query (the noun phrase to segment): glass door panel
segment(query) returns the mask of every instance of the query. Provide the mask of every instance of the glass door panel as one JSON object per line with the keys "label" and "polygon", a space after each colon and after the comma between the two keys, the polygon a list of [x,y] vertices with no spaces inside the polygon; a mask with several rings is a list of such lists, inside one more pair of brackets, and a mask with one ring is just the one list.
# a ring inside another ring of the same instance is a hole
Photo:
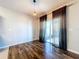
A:
{"label": "glass door panel", "polygon": [[60,29],[61,23],[61,18],[59,17],[57,18],[56,18],[53,20],[46,21],[46,29],[45,38],[46,42],[52,43],[54,45],[58,47],[59,47],[59,41],[61,36],[60,35],[60,31],[61,27]]}
{"label": "glass door panel", "polygon": [[51,36],[50,27],[51,24],[50,21],[47,21],[46,24],[46,31],[45,38],[46,42],[51,42],[50,37]]}
{"label": "glass door panel", "polygon": [[54,29],[53,27],[54,31],[54,42],[55,46],[59,47],[59,43],[60,39],[61,35],[60,37],[61,33],[60,31],[61,29],[61,18],[59,17],[57,18],[56,18],[52,21],[55,21],[53,23]]}
{"label": "glass door panel", "polygon": [[46,31],[45,38],[46,42],[54,43],[52,42],[54,42],[53,33],[53,25],[52,27],[53,23],[52,20],[48,20],[46,23]]}

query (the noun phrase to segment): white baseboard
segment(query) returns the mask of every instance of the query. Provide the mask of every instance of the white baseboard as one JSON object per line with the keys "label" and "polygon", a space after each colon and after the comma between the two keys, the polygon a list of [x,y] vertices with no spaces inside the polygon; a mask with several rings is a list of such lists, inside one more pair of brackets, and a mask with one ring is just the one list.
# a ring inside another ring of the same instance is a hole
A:
{"label": "white baseboard", "polygon": [[67,49],[67,50],[76,54],[79,54],[79,52],[69,49]]}
{"label": "white baseboard", "polygon": [[[1,47],[0,48],[1,49],[9,48],[9,47],[21,44],[26,43],[27,42],[19,42],[14,44],[13,43],[11,44],[6,45]],[[35,41],[33,40],[29,41],[26,41],[28,42]]]}

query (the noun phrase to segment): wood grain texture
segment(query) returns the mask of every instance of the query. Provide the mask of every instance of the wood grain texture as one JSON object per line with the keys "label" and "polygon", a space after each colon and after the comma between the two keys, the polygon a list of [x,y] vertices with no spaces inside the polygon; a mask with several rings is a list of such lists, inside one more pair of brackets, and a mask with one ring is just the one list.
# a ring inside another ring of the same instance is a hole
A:
{"label": "wood grain texture", "polygon": [[63,53],[63,51],[59,49],[52,46],[52,44],[48,43],[41,43],[38,41],[33,41],[35,42],[31,42],[18,45],[10,47],[9,50],[9,52],[8,59],[76,59],[74,58],[69,56]]}

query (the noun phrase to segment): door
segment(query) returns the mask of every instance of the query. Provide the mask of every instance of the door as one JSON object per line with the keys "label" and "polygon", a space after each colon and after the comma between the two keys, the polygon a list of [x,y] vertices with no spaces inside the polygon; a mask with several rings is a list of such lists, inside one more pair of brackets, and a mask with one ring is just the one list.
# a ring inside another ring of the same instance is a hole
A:
{"label": "door", "polygon": [[53,12],[54,26],[54,37],[55,43],[54,41],[55,46],[56,46],[62,49],[67,50],[67,38],[66,25],[66,7],[62,7],[64,8],[61,8]]}
{"label": "door", "polygon": [[61,31],[60,33],[61,29],[61,17],[57,17],[59,18],[55,18],[53,21],[53,39],[51,40],[54,40],[53,44],[57,47],[59,47],[59,43],[61,36]]}
{"label": "door", "polygon": [[60,33],[61,27],[61,17],[57,17],[59,18],[54,18],[56,19],[46,21],[46,28],[45,41],[51,43],[57,47],[59,47],[59,41],[61,37],[60,34],[61,36],[61,31]]}

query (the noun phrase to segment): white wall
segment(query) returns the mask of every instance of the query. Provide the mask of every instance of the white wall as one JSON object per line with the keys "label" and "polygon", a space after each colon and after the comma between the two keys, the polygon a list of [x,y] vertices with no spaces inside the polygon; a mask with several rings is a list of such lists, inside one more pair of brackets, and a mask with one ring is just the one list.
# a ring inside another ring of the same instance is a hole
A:
{"label": "white wall", "polygon": [[68,34],[68,50],[79,54],[79,0],[78,1],[78,2],[74,4],[73,4],[67,8],[67,20]]}
{"label": "white wall", "polygon": [[[0,33],[1,31],[0,38],[0,49],[2,47],[9,46],[21,43],[30,42],[28,41],[33,41],[35,36],[36,38],[37,36],[32,35],[37,32],[38,30],[39,29],[35,27],[36,25],[36,23],[34,27],[34,23],[33,22],[37,20],[35,18],[35,20],[31,17],[27,15],[21,14],[17,12],[13,11],[10,10],[2,7],[0,7],[0,25],[1,23],[0,28]],[[38,20],[37,22],[37,26],[38,26]],[[34,32],[35,30],[36,32]]]}
{"label": "white wall", "polygon": [[52,20],[53,19],[52,14],[53,13],[49,13],[48,15],[47,13],[47,20]]}

